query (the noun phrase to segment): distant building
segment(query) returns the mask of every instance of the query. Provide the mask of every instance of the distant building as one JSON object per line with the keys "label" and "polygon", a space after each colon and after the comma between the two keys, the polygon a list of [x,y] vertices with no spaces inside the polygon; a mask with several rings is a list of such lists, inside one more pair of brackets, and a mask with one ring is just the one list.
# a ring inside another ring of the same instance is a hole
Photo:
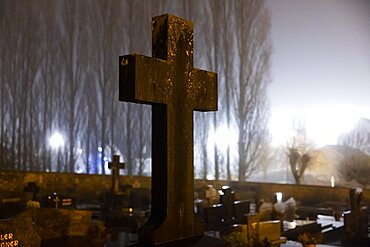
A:
{"label": "distant building", "polygon": [[367,180],[370,169],[370,156],[362,152],[357,149],[346,146],[338,145],[328,145],[320,149],[310,152],[311,159],[305,174],[305,183],[319,185],[332,186],[332,182],[336,186],[361,186],[361,180]]}
{"label": "distant building", "polygon": [[357,122],[357,123],[353,129],[349,132],[340,136],[337,142],[341,145],[348,146],[361,151],[368,155],[370,155],[370,119],[362,118]]}

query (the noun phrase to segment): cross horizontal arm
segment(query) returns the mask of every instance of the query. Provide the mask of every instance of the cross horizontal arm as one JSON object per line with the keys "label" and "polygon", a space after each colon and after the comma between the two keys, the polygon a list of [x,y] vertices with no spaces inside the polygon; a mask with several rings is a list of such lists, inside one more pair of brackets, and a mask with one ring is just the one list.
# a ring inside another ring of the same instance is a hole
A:
{"label": "cross horizontal arm", "polygon": [[217,73],[210,72],[202,70],[194,69],[195,78],[194,79],[195,85],[195,89],[196,95],[193,100],[194,104],[194,110],[199,111],[218,111],[218,96],[217,77]]}
{"label": "cross horizontal arm", "polygon": [[125,167],[125,163],[117,163],[119,164],[108,163],[108,169],[113,169],[113,167],[119,168],[120,169],[124,169]]}
{"label": "cross horizontal arm", "polygon": [[156,103],[166,103],[171,94],[173,81],[170,76],[171,72],[171,67],[166,60],[162,60],[157,58],[149,57],[137,54],[131,54],[133,55],[120,56],[119,83],[119,100],[128,102],[149,104]]}

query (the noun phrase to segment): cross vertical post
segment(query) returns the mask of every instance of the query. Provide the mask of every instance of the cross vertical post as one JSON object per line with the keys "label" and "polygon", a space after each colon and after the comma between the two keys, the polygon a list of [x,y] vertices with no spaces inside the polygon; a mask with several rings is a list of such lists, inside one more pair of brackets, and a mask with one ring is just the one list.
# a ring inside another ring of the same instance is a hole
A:
{"label": "cross vertical post", "polygon": [[193,23],[168,14],[152,18],[152,57],[135,54],[120,57],[119,78],[119,99],[123,101],[152,105],[152,203],[151,214],[147,222],[139,231],[139,242],[146,246],[150,246],[177,240],[193,238],[204,234],[204,226],[196,217],[194,211],[194,175],[193,152],[193,111],[217,111],[217,74],[193,68]]}

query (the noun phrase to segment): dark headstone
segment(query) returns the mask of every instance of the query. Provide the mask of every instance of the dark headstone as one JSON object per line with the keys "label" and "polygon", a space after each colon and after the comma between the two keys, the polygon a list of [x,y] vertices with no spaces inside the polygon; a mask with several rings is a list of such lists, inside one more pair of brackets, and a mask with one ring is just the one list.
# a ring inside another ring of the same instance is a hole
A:
{"label": "dark headstone", "polygon": [[224,211],[222,203],[211,207],[207,207],[203,208],[203,212],[205,224],[205,229],[208,231],[223,231],[224,227],[225,227],[224,222],[223,215]]}
{"label": "dark headstone", "polygon": [[222,189],[222,192],[220,196],[220,204],[222,204],[224,209],[224,213],[223,215],[225,224],[245,224],[245,216],[250,213],[250,203],[248,200],[244,200],[240,201],[235,200],[235,192],[232,187],[228,186],[224,186]]}
{"label": "dark headstone", "polygon": [[358,188],[354,188],[349,190],[350,211],[344,213],[344,236],[342,240],[345,244],[354,244],[365,243],[370,244],[370,239],[368,233],[368,219],[367,208],[362,206],[363,197],[363,193],[362,189]]}
{"label": "dark headstone", "polygon": [[137,54],[120,57],[120,80],[119,99],[125,101],[152,105],[152,212],[148,221],[139,231],[139,244],[147,246],[177,241],[176,246],[180,244],[177,240],[185,241],[189,239],[193,240],[201,237],[205,231],[203,225],[194,214],[194,194],[193,137],[193,110],[206,111],[217,110],[217,77],[215,73],[200,70],[193,68],[193,23],[168,14],[152,18],[152,48],[153,58]]}
{"label": "dark headstone", "polygon": [[37,196],[40,190],[39,186],[37,186],[35,182],[29,182],[28,181],[27,186],[24,187],[24,191],[27,192],[32,192],[32,199],[33,201],[37,201],[38,200]]}
{"label": "dark headstone", "polygon": [[226,224],[231,224],[233,223],[235,218],[234,215],[234,210],[235,194],[234,190],[230,187],[229,186],[225,186],[222,188],[222,192],[220,196],[220,204],[222,204],[224,209],[224,220]]}
{"label": "dark headstone", "polygon": [[241,200],[243,201],[236,201],[232,204],[234,204],[234,222],[237,224],[246,224],[245,219],[246,215],[250,213],[250,201],[246,200]]}

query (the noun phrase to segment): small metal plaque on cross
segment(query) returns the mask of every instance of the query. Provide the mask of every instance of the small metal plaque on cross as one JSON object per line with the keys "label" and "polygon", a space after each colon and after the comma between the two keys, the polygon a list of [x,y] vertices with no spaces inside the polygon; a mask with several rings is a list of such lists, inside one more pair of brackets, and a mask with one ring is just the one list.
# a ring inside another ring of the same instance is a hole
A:
{"label": "small metal plaque on cross", "polygon": [[108,163],[108,168],[112,170],[112,192],[114,193],[118,193],[119,191],[119,173],[120,169],[124,169],[125,167],[125,163],[121,163],[120,160],[120,156],[118,155],[113,155],[113,161]]}

